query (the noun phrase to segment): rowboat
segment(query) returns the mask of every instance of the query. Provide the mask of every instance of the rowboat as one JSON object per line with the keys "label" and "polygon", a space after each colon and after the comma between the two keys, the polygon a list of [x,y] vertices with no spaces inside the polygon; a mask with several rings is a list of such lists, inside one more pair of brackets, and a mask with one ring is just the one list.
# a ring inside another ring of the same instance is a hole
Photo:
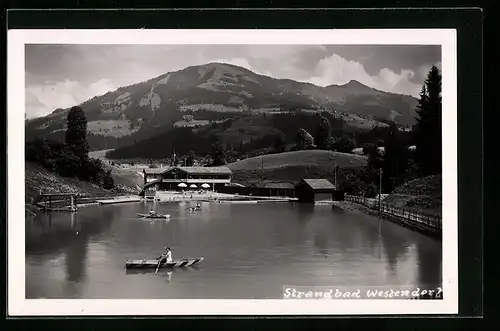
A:
{"label": "rowboat", "polygon": [[157,219],[163,219],[170,218],[170,216],[169,214],[161,215],[155,215],[145,214],[137,213],[137,215],[144,218]]}
{"label": "rowboat", "polygon": [[[124,263],[127,269],[136,269],[153,268],[157,268],[158,264],[158,259],[150,260],[145,259],[143,260],[128,260]],[[199,258],[192,258],[173,260],[172,262],[160,264],[160,268],[165,268],[184,267],[191,266],[200,262],[205,258],[201,257]]]}

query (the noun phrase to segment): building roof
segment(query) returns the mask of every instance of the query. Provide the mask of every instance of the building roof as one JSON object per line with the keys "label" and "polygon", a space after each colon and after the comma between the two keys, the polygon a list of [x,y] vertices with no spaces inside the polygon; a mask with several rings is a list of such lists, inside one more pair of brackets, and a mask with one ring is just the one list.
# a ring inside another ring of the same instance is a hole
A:
{"label": "building roof", "polygon": [[291,183],[287,182],[274,182],[272,183],[267,183],[263,186],[265,186],[265,188],[279,189],[293,189],[294,187],[295,186]]}
{"label": "building roof", "polygon": [[146,173],[151,175],[154,174],[160,174],[165,173],[174,169],[175,168],[182,170],[190,174],[208,174],[206,173],[215,174],[232,174],[232,172],[229,168],[224,166],[214,167],[203,167],[199,166],[185,167],[177,166],[179,167],[168,167],[160,169],[161,168],[150,168],[144,169]]}
{"label": "building roof", "polygon": [[229,168],[224,166],[214,167],[204,167],[195,166],[191,167],[176,167],[191,174],[207,173],[220,174],[231,174],[232,172]]}
{"label": "building roof", "polygon": [[145,184],[143,188],[142,187],[141,195],[144,191],[144,190],[156,184],[156,183],[161,181],[160,179],[156,179],[154,180],[149,182]]}
{"label": "building roof", "polygon": [[147,174],[160,174],[164,172],[164,171],[169,168],[145,168],[143,171]]}
{"label": "building roof", "polygon": [[227,186],[234,187],[245,187],[244,185],[237,183],[233,182],[231,183]]}
{"label": "building roof", "polygon": [[330,182],[326,179],[302,179],[303,183],[304,182],[313,189],[318,190],[331,189],[335,189],[335,186]]}

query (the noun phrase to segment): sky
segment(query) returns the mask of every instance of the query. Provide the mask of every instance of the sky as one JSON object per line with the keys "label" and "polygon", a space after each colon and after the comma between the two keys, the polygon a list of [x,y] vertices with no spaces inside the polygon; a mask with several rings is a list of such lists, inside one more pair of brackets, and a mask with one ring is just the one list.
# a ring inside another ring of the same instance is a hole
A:
{"label": "sky", "polygon": [[26,118],[45,116],[58,108],[64,108],[79,104],[95,96],[156,77],[168,72],[180,70],[188,66],[205,64],[211,62],[221,62],[242,66],[257,73],[277,78],[286,78],[322,86],[334,84],[344,84],[352,80],[356,80],[366,85],[383,91],[418,96],[426,75],[433,64],[441,68],[441,47],[432,45],[405,45],[383,46],[361,45],[184,45],[97,45],[69,44],[64,45],[42,44],[25,45],[26,109]]}

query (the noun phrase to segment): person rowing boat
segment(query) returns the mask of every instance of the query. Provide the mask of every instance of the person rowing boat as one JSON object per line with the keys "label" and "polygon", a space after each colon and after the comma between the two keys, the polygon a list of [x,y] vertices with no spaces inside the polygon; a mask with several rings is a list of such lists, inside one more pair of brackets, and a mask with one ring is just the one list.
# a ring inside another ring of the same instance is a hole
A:
{"label": "person rowing boat", "polygon": [[193,211],[201,211],[202,209],[201,203],[200,205],[199,203],[194,207],[189,207],[186,209],[192,212]]}
{"label": "person rowing boat", "polygon": [[150,210],[149,215],[150,216],[156,216],[156,211],[154,210]]}
{"label": "person rowing boat", "polygon": [[171,247],[165,247],[165,251],[162,253],[158,259],[158,264],[155,273],[157,273],[159,268],[161,264],[169,263],[172,262],[172,254],[170,248]]}

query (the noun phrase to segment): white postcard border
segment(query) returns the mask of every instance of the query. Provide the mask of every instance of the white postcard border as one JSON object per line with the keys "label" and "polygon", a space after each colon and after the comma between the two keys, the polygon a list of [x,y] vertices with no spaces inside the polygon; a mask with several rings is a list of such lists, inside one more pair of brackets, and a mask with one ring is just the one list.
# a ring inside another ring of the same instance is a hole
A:
{"label": "white postcard border", "polygon": [[[130,30],[9,30],[7,37],[7,68],[8,126],[7,130],[8,178],[8,314],[12,316],[35,315],[55,316],[60,315],[311,315],[396,314],[458,314],[458,222],[457,147],[457,80],[456,29],[373,29],[351,30]],[[115,300],[111,299],[101,300],[73,299],[69,300],[25,299],[25,271],[24,184],[24,147],[25,71],[24,50],[25,44],[244,44],[253,44],[351,45],[442,45],[443,149],[443,253],[442,260],[444,300],[230,300]]]}

